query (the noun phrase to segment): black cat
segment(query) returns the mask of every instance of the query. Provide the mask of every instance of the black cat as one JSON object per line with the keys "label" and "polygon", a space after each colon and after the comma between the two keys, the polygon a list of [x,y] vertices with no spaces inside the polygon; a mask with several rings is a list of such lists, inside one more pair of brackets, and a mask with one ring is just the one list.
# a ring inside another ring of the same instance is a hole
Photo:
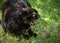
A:
{"label": "black cat", "polygon": [[2,25],[5,31],[5,32],[12,33],[17,36],[18,35],[23,35],[23,37],[28,39],[29,38],[32,36],[36,37],[38,35],[32,31],[30,27],[32,23],[34,25],[36,20],[40,17],[39,16],[37,10],[33,9],[30,4],[27,0],[8,0],[4,3],[2,11]]}

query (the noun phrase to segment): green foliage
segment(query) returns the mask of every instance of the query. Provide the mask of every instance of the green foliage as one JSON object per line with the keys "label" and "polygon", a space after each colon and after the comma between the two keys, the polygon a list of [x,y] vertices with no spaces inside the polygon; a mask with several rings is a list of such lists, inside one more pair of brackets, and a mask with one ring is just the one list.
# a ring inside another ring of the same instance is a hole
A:
{"label": "green foliage", "polygon": [[0,9],[2,9],[2,6],[5,1],[6,0],[0,0]]}
{"label": "green foliage", "polygon": [[[30,2],[33,8],[35,8],[38,12],[40,14],[40,18],[37,20],[37,22],[35,26],[31,26],[32,30],[35,31],[39,35],[36,38],[32,37],[31,39],[28,40],[24,40],[23,38],[20,37],[16,37],[14,35],[11,36],[10,34],[5,34],[1,26],[0,26],[1,28],[0,28],[0,41],[1,43],[60,43],[60,0],[29,0],[30,3]],[[1,4],[0,4],[0,9],[3,3],[5,2],[3,0],[0,0],[0,2]],[[3,2],[3,3],[2,2]],[[0,12],[1,13],[1,12]],[[0,16],[1,16],[1,15]],[[0,18],[1,18],[1,17]]]}

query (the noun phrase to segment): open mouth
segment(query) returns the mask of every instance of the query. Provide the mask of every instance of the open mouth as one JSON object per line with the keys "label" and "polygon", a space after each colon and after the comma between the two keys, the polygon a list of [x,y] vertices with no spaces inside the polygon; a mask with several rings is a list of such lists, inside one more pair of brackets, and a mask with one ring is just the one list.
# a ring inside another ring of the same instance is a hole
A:
{"label": "open mouth", "polygon": [[33,19],[31,22],[31,25],[35,25],[36,24],[36,20]]}

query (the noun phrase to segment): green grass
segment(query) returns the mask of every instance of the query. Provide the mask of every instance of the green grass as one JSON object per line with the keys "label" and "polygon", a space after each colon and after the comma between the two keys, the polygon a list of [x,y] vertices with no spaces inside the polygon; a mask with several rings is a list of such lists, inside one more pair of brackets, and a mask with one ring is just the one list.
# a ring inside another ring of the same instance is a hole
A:
{"label": "green grass", "polygon": [[[56,29],[58,25],[55,23],[54,22],[52,27],[52,24],[49,24],[50,23],[39,18],[37,21],[37,24],[34,26],[32,26],[32,30],[36,32],[38,35],[36,38],[33,37],[28,40],[26,40],[22,37],[17,37],[13,35],[6,33],[4,31],[1,25],[0,26],[0,43],[60,43],[60,32],[58,35],[58,31]],[[0,15],[1,16],[1,15],[2,14],[0,10]],[[52,21],[50,22],[52,23]],[[0,17],[0,18],[1,18],[1,17]]]}
{"label": "green grass", "polygon": [[[26,40],[22,37],[21,36],[17,37],[13,35],[6,33],[4,31],[1,25],[0,26],[0,43],[60,43],[60,4],[59,2],[58,4],[59,0],[56,2],[56,0],[51,1],[53,0],[29,0],[30,4],[31,2],[32,7],[36,9],[40,15],[40,17],[37,21],[36,25],[35,26],[31,26],[32,30],[38,34],[38,36],[36,38],[32,37],[28,40]],[[1,16],[2,14],[0,10],[0,12],[0,19],[1,21]],[[38,2],[38,3],[37,4],[37,2]],[[1,6],[0,5],[0,7],[1,7]]]}

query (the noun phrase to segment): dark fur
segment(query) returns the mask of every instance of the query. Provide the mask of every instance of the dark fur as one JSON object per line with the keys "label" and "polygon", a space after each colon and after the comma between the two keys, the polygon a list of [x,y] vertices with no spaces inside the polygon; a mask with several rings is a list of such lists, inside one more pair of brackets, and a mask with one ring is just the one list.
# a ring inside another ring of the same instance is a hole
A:
{"label": "dark fur", "polygon": [[[37,11],[35,9],[31,8],[31,7],[30,3],[26,0],[8,0],[4,3],[3,7],[2,16],[2,25],[5,31],[5,32],[12,33],[15,35],[23,35],[25,37],[23,38],[28,38],[32,36],[36,36],[37,34],[32,31],[30,27],[30,23],[32,19],[33,19],[37,20],[39,16]],[[32,16],[35,15],[34,17]]]}

